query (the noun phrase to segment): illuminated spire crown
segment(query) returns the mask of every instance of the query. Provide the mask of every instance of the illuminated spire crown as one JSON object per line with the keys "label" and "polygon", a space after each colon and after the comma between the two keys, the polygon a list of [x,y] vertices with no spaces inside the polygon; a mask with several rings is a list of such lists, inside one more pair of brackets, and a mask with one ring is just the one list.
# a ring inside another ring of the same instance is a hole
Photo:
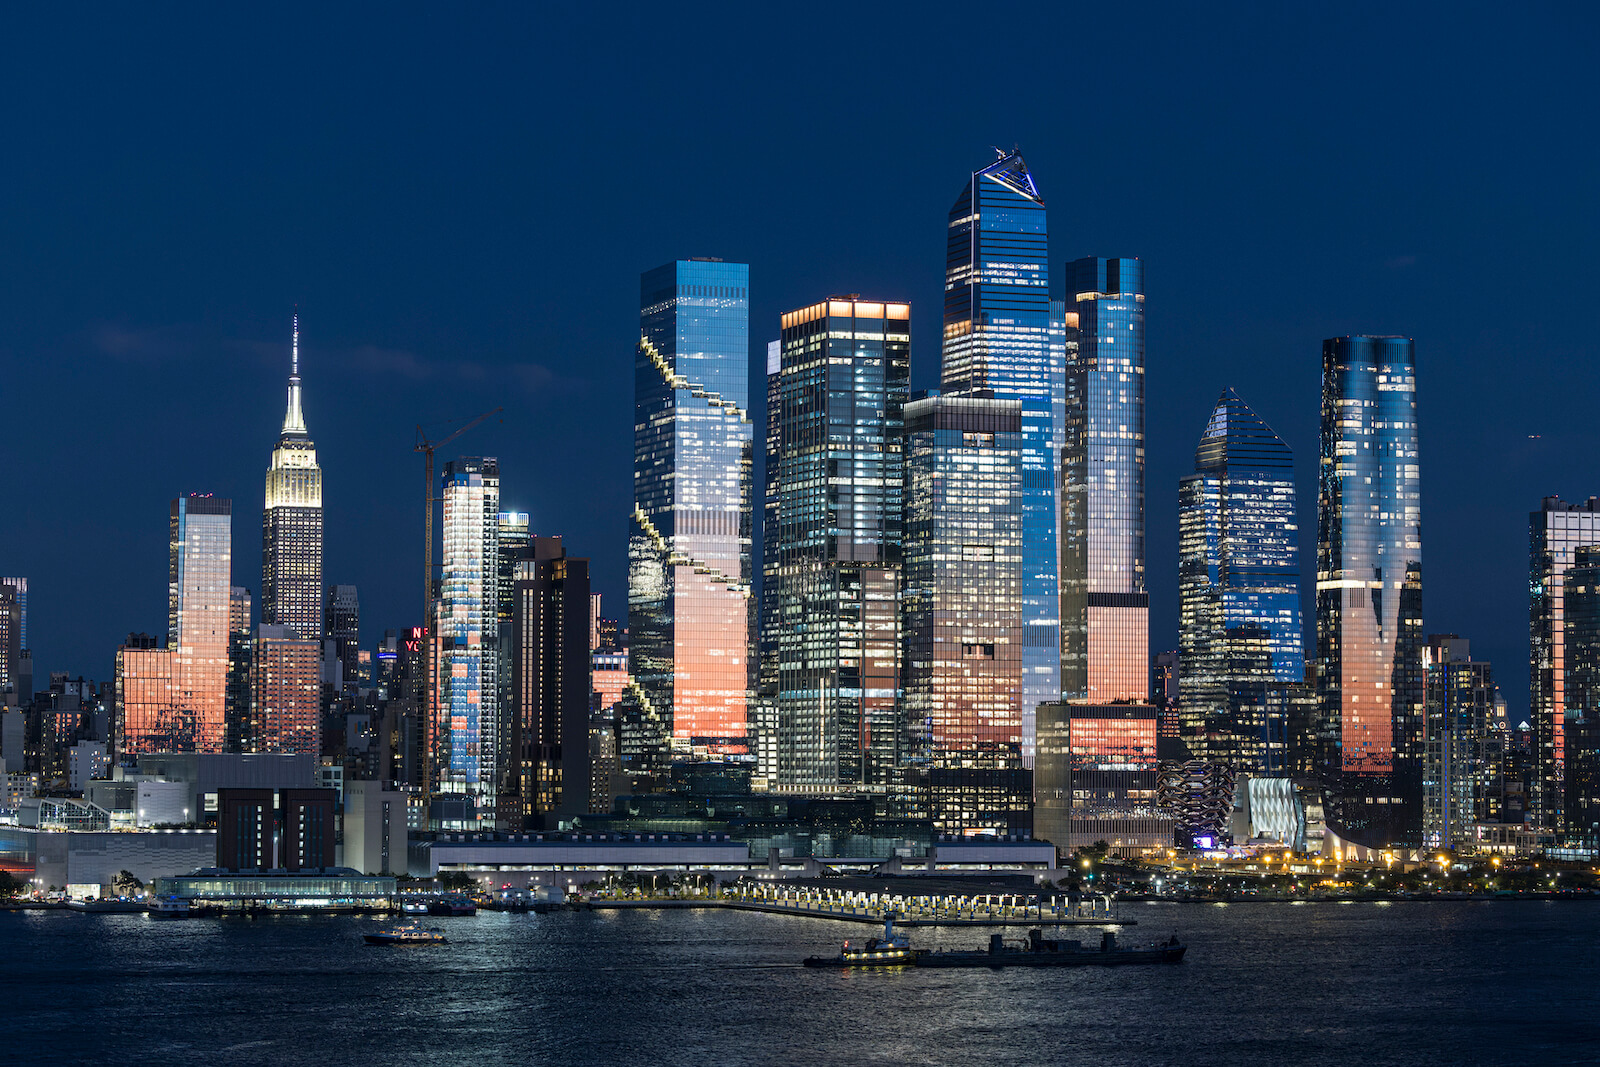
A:
{"label": "illuminated spire crown", "polygon": [[298,366],[298,316],[296,312],[293,318],[293,332],[291,373],[289,378],[287,410],[282,430],[283,435],[308,435],[302,412],[301,383]]}

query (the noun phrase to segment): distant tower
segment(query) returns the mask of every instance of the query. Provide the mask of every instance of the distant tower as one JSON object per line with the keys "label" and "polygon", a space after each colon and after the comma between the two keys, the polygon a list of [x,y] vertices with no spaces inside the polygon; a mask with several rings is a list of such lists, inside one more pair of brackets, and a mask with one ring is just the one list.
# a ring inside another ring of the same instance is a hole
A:
{"label": "distant tower", "polygon": [[177,751],[220,752],[224,750],[231,618],[231,500],[193,495],[172,500],[170,512],[169,581],[169,648],[172,654],[177,724],[168,734]]}
{"label": "distant tower", "polygon": [[1402,337],[1347,336],[1324,341],[1317,575],[1317,637],[1320,756],[1330,835],[1369,848],[1421,842],[1422,822],[1423,664],[1419,447],[1413,341]]}
{"label": "distant tower", "polygon": [[321,638],[323,621],[322,598],[323,526],[322,475],[303,417],[300,375],[298,365],[298,316],[294,316],[291,370],[287,409],[279,441],[266,474],[265,507],[263,515],[263,562],[260,616],[263,625],[289,626],[304,638]]}
{"label": "distant tower", "polygon": [[634,506],[629,545],[629,600],[630,654],[641,723],[637,753],[659,761],[666,756],[739,757],[748,752],[752,432],[748,414],[748,265],[692,258],[670,263],[641,275],[640,339],[636,348]]}
{"label": "distant tower", "polygon": [[1181,479],[1179,490],[1181,675],[1179,707],[1190,747],[1199,758],[1228,762],[1244,773],[1277,776],[1287,774],[1289,700],[1305,681],[1292,452],[1264,421],[1229,388],[1217,402],[1196,450],[1195,473]]}
{"label": "distant tower", "polygon": [[357,687],[360,672],[359,663],[359,594],[355,585],[329,585],[326,590],[324,632],[326,639],[333,640],[342,671],[342,685],[346,690]]}

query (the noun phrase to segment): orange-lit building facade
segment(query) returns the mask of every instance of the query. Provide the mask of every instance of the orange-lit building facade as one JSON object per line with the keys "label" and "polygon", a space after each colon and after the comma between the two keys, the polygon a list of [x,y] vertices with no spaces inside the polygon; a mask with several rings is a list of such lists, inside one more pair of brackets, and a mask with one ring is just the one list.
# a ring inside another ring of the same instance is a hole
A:
{"label": "orange-lit building facade", "polygon": [[144,753],[189,750],[193,742],[193,718],[177,709],[174,679],[174,659],[169,649],[159,646],[157,639],[146,634],[132,634],[117,651],[115,664],[114,747],[117,758]]}
{"label": "orange-lit building facade", "polygon": [[250,724],[246,752],[320,754],[321,728],[321,641],[299,637],[292,627],[263,625],[258,627],[251,670],[252,675]]}
{"label": "orange-lit building facade", "polygon": [[221,498],[193,495],[175,499],[170,507],[169,582],[169,650],[173,660],[174,703],[181,719],[193,725],[175,737],[173,751],[220,752],[224,750],[231,614],[231,501]]}
{"label": "orange-lit building facade", "polygon": [[651,736],[644,746],[675,757],[743,758],[749,751],[751,524],[752,429],[748,414],[748,266],[714,260],[676,260],[641,277],[641,337],[636,350],[634,506],[629,543],[629,663]]}

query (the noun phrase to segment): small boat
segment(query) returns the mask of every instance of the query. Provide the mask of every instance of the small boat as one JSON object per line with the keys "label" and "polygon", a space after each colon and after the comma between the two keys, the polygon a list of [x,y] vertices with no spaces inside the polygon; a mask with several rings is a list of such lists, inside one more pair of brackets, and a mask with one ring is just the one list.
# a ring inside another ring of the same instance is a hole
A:
{"label": "small boat", "polygon": [[429,907],[426,902],[418,901],[406,901],[401,904],[400,910],[403,914],[412,915],[423,915],[428,913]]}
{"label": "small boat", "polygon": [[914,965],[925,950],[912,949],[905,934],[895,932],[893,914],[885,918],[884,936],[871,938],[862,943],[844,942],[840,954],[832,957],[809,957],[803,962],[806,967],[836,967],[859,968],[897,967]]}
{"label": "small boat", "polygon": [[364,935],[365,942],[370,945],[430,945],[447,943],[446,937],[437,929],[422,929],[414,925],[383,928]]}
{"label": "small boat", "polygon": [[100,899],[68,900],[67,905],[68,910],[96,913],[138,913],[146,910],[146,905],[140,901],[112,898],[98,898]]}
{"label": "small boat", "polygon": [[1109,966],[1135,964],[1178,963],[1183,959],[1187,946],[1178,940],[1176,934],[1168,941],[1146,946],[1124,947],[1118,945],[1114,932],[1105,930],[1099,947],[1084,947],[1080,941],[1046,939],[1039,928],[1029,930],[1027,942],[1008,944],[1000,933],[991,935],[988,949],[975,951],[940,951],[918,953],[915,966],[937,968],[982,967]]}
{"label": "small boat", "polygon": [[476,914],[477,906],[471,899],[461,896],[451,896],[433,901],[428,907],[428,914],[436,916],[471,916]]}
{"label": "small boat", "polygon": [[147,910],[152,919],[164,920],[187,919],[191,914],[191,906],[190,901],[170,896],[165,898],[152,898],[148,901]]}

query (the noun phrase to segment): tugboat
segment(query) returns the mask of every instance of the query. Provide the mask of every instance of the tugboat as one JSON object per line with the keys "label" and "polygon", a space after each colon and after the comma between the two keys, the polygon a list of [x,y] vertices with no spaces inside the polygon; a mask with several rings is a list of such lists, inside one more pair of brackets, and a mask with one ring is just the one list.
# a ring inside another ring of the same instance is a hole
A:
{"label": "tugboat", "polygon": [[803,962],[806,967],[835,967],[858,968],[897,967],[914,965],[925,950],[912,949],[906,936],[894,931],[894,915],[886,916],[883,936],[871,938],[858,945],[848,940],[844,942],[840,954],[832,957],[809,957]]}
{"label": "tugboat", "polygon": [[943,951],[918,953],[915,962],[918,967],[996,967],[1099,966],[1131,964],[1176,963],[1183,959],[1187,946],[1178,940],[1176,934],[1168,941],[1149,946],[1119,947],[1114,932],[1105,930],[1099,948],[1085,948],[1080,941],[1045,939],[1040,928],[1029,929],[1027,942],[1007,944],[1001,934],[992,934],[987,951]]}
{"label": "tugboat", "polygon": [[414,925],[383,928],[375,932],[364,934],[364,941],[370,945],[431,945],[448,943],[446,937],[437,929],[424,930]]}

